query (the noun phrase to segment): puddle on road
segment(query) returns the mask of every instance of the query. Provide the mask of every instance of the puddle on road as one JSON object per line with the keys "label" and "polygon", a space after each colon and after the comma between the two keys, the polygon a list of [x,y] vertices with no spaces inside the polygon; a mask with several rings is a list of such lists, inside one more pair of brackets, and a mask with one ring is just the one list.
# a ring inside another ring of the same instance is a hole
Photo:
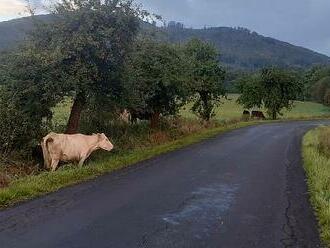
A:
{"label": "puddle on road", "polygon": [[201,247],[206,244],[212,233],[214,233],[222,226],[222,217],[226,211],[230,208],[234,199],[234,195],[237,190],[238,186],[234,185],[215,184],[208,187],[200,188],[193,192],[191,194],[179,207],[177,211],[162,216],[165,227],[145,237],[142,247]]}

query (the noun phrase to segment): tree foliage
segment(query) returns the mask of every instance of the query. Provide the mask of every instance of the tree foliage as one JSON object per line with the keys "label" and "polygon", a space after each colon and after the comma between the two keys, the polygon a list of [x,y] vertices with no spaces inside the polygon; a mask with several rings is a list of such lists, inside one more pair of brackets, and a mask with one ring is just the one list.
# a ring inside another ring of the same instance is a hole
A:
{"label": "tree foliage", "polygon": [[306,91],[308,94],[309,99],[316,101],[325,105],[330,106],[329,100],[330,80],[330,67],[328,66],[318,66],[313,68],[305,73],[305,85]]}
{"label": "tree foliage", "polygon": [[312,87],[312,95],[313,99],[320,103],[327,105],[327,101],[325,100],[327,92],[330,88],[330,76],[326,76],[317,81]]}
{"label": "tree foliage", "polygon": [[121,76],[124,60],[135,37],[138,31],[140,19],[147,13],[134,7],[132,1],[116,0],[109,1],[87,0],[64,0],[55,6],[54,16],[56,16],[56,20],[50,24],[46,25],[42,33],[48,33],[48,38],[41,37],[40,43],[48,43],[44,46],[52,55],[54,64],[59,64],[66,79],[62,83],[68,94],[73,94],[74,102],[69,120],[67,132],[74,133],[78,131],[80,116],[85,106],[90,100],[89,98],[105,98],[114,103],[121,95],[122,91]]}
{"label": "tree foliage", "polygon": [[218,53],[215,47],[208,43],[205,43],[197,39],[193,39],[185,45],[185,51],[186,59],[188,62],[190,87],[191,94],[197,98],[192,108],[193,112],[205,121],[209,121],[214,114],[214,109],[220,103],[221,99],[226,93],[223,81],[224,79],[225,71],[219,66]]}
{"label": "tree foliage", "polygon": [[[323,87],[324,88],[328,88],[326,85],[326,79],[324,78],[330,77],[330,67],[328,66],[316,66],[305,72],[304,77],[304,86],[305,84],[304,91],[305,99],[314,100],[319,101],[317,102],[323,103],[323,100],[320,99],[323,97],[320,97],[320,92],[318,92],[319,89]],[[324,83],[324,86],[320,85]]]}
{"label": "tree foliage", "polygon": [[165,43],[159,42],[150,38],[142,38],[136,42],[134,49],[128,61],[126,90],[129,100],[129,105],[131,110],[143,111],[145,113],[149,113],[152,120],[151,126],[156,126],[160,115],[173,115],[177,113],[186,100],[187,93],[185,69],[185,65],[180,52],[179,47]]}
{"label": "tree foliage", "polygon": [[273,119],[277,119],[278,115],[281,115],[282,108],[290,109],[293,107],[294,101],[298,98],[302,91],[303,85],[296,75],[292,72],[286,70],[275,68],[267,68],[250,78],[246,78],[240,83],[239,87],[242,95],[239,97],[238,102],[246,108],[261,107],[266,108],[269,116]]}

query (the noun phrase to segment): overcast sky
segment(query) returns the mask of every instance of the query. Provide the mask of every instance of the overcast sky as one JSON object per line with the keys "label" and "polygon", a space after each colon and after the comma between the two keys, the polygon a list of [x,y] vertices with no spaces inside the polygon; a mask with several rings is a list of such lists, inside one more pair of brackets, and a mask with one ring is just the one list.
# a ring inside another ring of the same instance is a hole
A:
{"label": "overcast sky", "polygon": [[[191,27],[215,26],[246,27],[263,35],[272,37],[298,45],[306,47],[330,56],[330,0],[136,0],[143,4],[146,9],[161,15],[168,21],[173,20],[183,22],[186,26]],[[24,0],[0,0],[0,21],[10,19],[19,16],[19,13],[24,14]]]}

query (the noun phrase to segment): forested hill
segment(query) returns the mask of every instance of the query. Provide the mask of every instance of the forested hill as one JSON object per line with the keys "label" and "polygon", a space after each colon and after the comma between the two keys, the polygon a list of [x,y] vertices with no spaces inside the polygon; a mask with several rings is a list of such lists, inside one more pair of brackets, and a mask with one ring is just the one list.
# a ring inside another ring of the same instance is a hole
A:
{"label": "forested hill", "polygon": [[197,29],[175,28],[171,28],[166,28],[166,32],[169,40],[173,42],[182,42],[195,37],[211,42],[220,50],[221,56],[221,61],[228,66],[239,69],[258,69],[268,65],[276,65],[286,67],[293,67],[304,68],[312,66],[316,64],[330,64],[330,58],[324,55],[302,47],[294,46],[294,45],[271,38],[265,37],[256,33],[243,28],[237,28],[219,27],[203,29]]}
{"label": "forested hill", "polygon": [[[268,65],[276,65],[286,67],[291,67],[304,68],[319,64],[330,64],[330,58],[326,56],[304,48],[296,46],[271,38],[265,37],[256,33],[243,28],[232,28],[224,27],[200,29],[189,29],[185,28],[181,25],[176,25],[161,29],[164,38],[172,42],[183,42],[195,37],[211,42],[220,50],[222,63],[234,69],[252,70],[261,68]],[[24,39],[26,31],[31,30],[32,25],[31,18],[22,18],[0,23],[0,51],[12,47],[20,41]],[[51,17],[47,15],[37,17],[44,20],[49,20]]]}
{"label": "forested hill", "polygon": [[[27,32],[31,31],[31,30],[33,26],[32,18],[28,17],[23,17],[25,18],[21,18],[3,22],[0,22],[0,51],[1,51],[14,47],[25,38]],[[37,20],[48,21],[52,19],[52,15],[39,15],[41,16],[36,16]]]}

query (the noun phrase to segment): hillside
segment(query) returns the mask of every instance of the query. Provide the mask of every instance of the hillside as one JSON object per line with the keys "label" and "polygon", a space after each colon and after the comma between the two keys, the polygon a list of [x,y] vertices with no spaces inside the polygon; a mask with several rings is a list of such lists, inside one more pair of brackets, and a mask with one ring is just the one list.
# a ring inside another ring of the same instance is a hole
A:
{"label": "hillside", "polygon": [[166,31],[168,38],[171,42],[183,42],[194,37],[213,43],[220,51],[221,55],[221,61],[228,66],[239,69],[258,69],[268,65],[274,65],[286,67],[293,67],[304,68],[319,64],[330,64],[330,58],[326,56],[305,48],[297,46],[271,38],[263,36],[255,32],[252,32],[247,29],[242,28],[214,27],[216,28],[198,29],[172,28],[166,28]]}
{"label": "hillside", "polygon": [[[0,52],[7,49],[13,48],[17,45],[22,41],[23,41],[26,36],[26,34],[32,30],[33,26],[33,21],[31,17],[23,17],[25,18],[14,19],[9,21],[1,22],[0,23]],[[41,20],[42,21],[48,21],[52,19],[52,15],[40,15],[35,17],[37,21]]]}
{"label": "hillside", "polygon": [[[268,65],[276,65],[286,67],[304,68],[319,64],[330,64],[330,58],[326,56],[304,48],[296,46],[271,38],[265,37],[256,33],[243,28],[235,28],[222,27],[202,29],[188,29],[178,25],[177,26],[157,29],[157,31],[161,31],[163,38],[171,42],[183,42],[194,37],[211,42],[220,50],[221,56],[221,62],[230,68],[244,70],[252,70],[261,68]],[[27,32],[31,30],[32,26],[31,18],[21,18],[5,22],[0,22],[0,51],[13,47],[23,40]],[[43,20],[49,20],[51,16],[46,15],[37,17]],[[148,26],[150,25],[144,25],[144,29]]]}

